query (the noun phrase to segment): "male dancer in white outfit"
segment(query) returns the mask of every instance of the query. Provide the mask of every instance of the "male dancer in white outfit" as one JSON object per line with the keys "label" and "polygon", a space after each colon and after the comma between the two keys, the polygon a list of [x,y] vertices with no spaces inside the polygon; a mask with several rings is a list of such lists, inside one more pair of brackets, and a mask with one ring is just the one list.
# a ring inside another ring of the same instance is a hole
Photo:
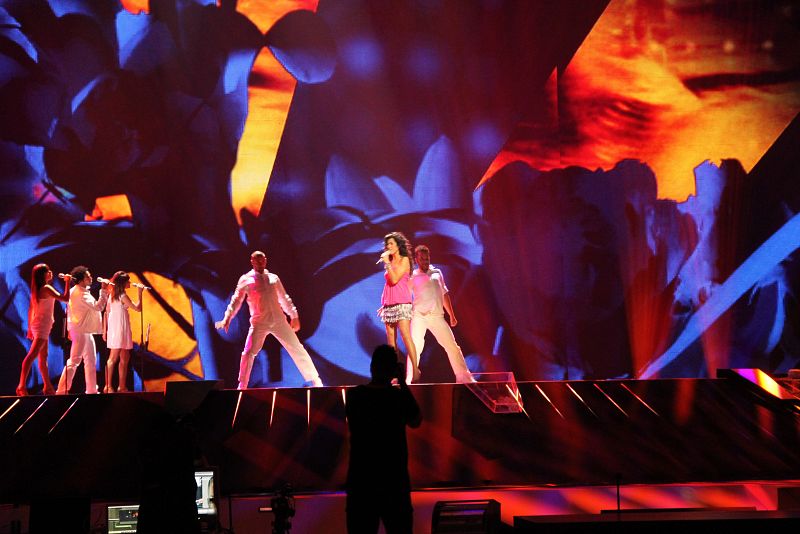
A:
{"label": "male dancer in white outfit", "polygon": [[102,323],[101,312],[105,307],[108,297],[107,284],[102,282],[99,299],[95,300],[88,289],[92,283],[92,275],[86,266],[76,266],[69,275],[75,284],[70,291],[67,313],[67,324],[70,338],[72,342],[70,356],[60,378],[56,394],[65,394],[69,392],[77,368],[83,360],[86,388],[85,393],[90,394],[98,393],[96,379],[96,348],[93,334],[102,334]]}
{"label": "male dancer in white outfit", "polygon": [[[246,296],[250,311],[250,326],[244,348],[241,356],[238,389],[247,389],[254,359],[261,349],[268,334],[275,336],[294,361],[305,381],[312,386],[318,387],[323,385],[319,375],[308,353],[299,340],[295,332],[301,327],[297,310],[277,275],[266,270],[267,258],[265,252],[253,251],[250,259],[253,269],[241,276],[222,320],[215,323],[216,328],[228,331],[230,322],[239,310]],[[286,319],[287,314],[290,318],[290,324]]]}
{"label": "male dancer in white outfit", "polygon": [[[415,249],[415,260],[418,267],[413,272],[412,278],[413,304],[413,314],[411,324],[411,333],[413,342],[417,350],[417,354],[421,355],[424,347],[426,331],[430,330],[439,344],[445,349],[457,382],[464,383],[475,381],[467,366],[461,349],[456,342],[451,328],[458,324],[442,271],[430,264],[430,251],[426,245],[418,245]],[[443,315],[446,309],[449,319],[449,326]]]}

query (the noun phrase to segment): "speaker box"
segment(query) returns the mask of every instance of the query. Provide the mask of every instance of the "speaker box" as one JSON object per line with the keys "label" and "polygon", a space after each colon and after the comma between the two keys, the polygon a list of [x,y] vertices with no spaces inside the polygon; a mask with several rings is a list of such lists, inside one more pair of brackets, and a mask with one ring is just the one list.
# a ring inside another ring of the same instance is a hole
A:
{"label": "speaker box", "polygon": [[463,534],[499,534],[503,525],[500,520],[500,503],[492,498],[488,500],[441,501],[435,503],[432,522],[432,534],[456,533]]}

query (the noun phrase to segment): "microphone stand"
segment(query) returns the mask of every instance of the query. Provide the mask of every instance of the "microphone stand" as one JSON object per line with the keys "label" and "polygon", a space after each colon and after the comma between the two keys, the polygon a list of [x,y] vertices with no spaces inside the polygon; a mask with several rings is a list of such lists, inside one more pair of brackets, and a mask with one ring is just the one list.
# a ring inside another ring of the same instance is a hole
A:
{"label": "microphone stand", "polygon": [[[139,359],[139,371],[141,383],[141,391],[146,393],[146,388],[144,374],[144,353],[147,349],[147,343],[149,343],[149,333],[148,331],[147,341],[145,341],[144,316],[144,292],[142,292],[140,300],[140,330]],[[141,283],[146,281],[142,273],[137,273]]]}
{"label": "microphone stand", "polygon": [[146,348],[144,340],[144,294],[142,291],[142,295],[140,301],[140,305],[141,309],[140,314],[140,333],[139,356],[139,361],[140,367],[139,371],[141,383],[141,391],[144,392],[146,391],[144,375],[143,374],[143,353]]}
{"label": "microphone stand", "polygon": [[[69,358],[68,347],[71,349],[71,341],[68,337],[68,325],[69,305],[68,301],[64,309],[64,315],[62,325],[62,331],[61,344],[63,365],[62,374],[64,373]],[[61,378],[59,375],[59,383]],[[64,392],[69,394],[69,391]]]}

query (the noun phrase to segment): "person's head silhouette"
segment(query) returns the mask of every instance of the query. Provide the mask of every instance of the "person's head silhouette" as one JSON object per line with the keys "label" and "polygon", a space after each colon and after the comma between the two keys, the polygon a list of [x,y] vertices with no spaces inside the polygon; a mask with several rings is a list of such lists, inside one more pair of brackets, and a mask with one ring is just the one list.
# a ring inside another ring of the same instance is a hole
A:
{"label": "person's head silhouette", "polygon": [[389,383],[393,379],[398,377],[398,356],[395,348],[387,344],[381,344],[374,349],[370,366],[370,370],[373,382],[380,383]]}

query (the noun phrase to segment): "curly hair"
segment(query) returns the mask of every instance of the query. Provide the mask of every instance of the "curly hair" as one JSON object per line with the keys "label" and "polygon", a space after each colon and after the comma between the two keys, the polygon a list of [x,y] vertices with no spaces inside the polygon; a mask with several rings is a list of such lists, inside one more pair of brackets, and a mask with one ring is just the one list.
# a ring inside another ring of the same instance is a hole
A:
{"label": "curly hair", "polygon": [[82,282],[87,275],[89,271],[88,267],[80,265],[73,268],[70,274],[73,280],[76,284]]}
{"label": "curly hair", "polygon": [[407,257],[413,262],[413,257],[411,253],[411,244],[404,234],[400,232],[392,232],[385,235],[383,239],[384,239],[384,245],[387,243],[389,239],[394,239],[398,246],[398,251],[401,256]]}

